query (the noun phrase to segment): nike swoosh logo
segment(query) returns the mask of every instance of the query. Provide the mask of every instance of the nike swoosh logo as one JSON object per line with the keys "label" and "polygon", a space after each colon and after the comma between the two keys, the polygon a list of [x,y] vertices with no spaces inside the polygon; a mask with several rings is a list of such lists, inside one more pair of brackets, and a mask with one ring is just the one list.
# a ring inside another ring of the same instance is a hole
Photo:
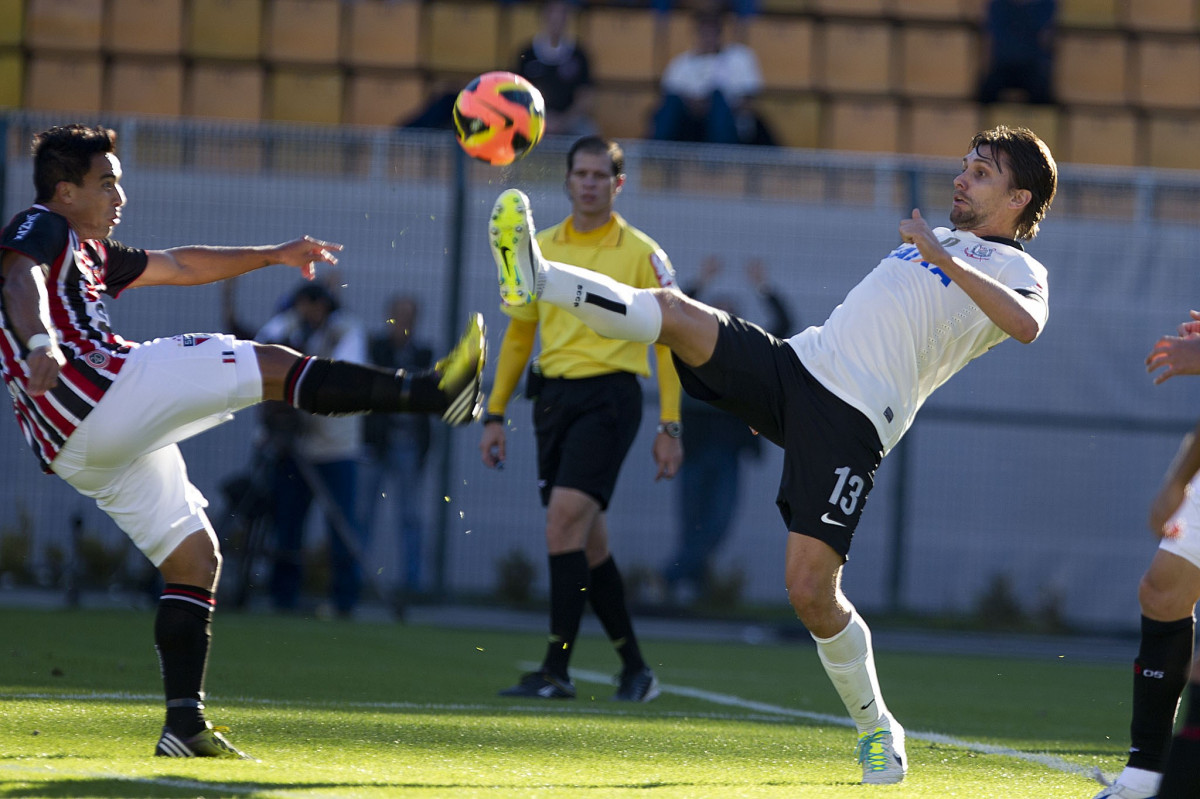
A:
{"label": "nike swoosh logo", "polygon": [[821,521],[827,524],[833,525],[841,527],[846,527],[847,525],[831,518],[827,512],[821,516]]}
{"label": "nike swoosh logo", "polygon": [[866,704],[861,706],[860,710],[864,710],[870,707],[875,701],[873,697],[872,700]]}

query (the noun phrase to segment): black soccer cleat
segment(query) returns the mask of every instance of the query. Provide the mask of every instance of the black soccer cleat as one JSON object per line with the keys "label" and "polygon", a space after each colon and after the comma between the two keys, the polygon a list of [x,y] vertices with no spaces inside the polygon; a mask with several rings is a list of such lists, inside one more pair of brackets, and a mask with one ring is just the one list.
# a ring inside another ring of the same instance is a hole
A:
{"label": "black soccer cleat", "polygon": [[576,695],[576,690],[569,678],[553,675],[543,670],[523,674],[517,685],[498,692],[500,696],[509,697],[552,699],[574,699]]}
{"label": "black soccer cleat", "polygon": [[623,672],[619,677],[619,686],[612,698],[615,701],[642,702],[648,702],[660,695],[660,688],[656,677],[650,667],[646,666],[638,670],[630,672]]}
{"label": "black soccer cleat", "polygon": [[229,732],[229,728],[220,726],[215,727],[206,721],[206,727],[197,734],[185,739],[179,737],[168,727],[164,726],[162,733],[155,750],[155,756],[174,757],[197,757],[230,758],[248,760],[256,760],[232,745],[222,734]]}

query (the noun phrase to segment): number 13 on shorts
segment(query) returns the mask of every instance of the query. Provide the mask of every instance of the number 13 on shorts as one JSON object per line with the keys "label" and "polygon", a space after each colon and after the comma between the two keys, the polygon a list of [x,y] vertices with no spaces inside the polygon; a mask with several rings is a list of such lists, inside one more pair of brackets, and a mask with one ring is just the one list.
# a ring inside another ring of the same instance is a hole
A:
{"label": "number 13 on shorts", "polygon": [[834,470],[837,480],[828,500],[830,504],[837,506],[844,515],[848,517],[853,515],[856,509],[866,482],[858,475],[851,474],[851,468],[844,466]]}

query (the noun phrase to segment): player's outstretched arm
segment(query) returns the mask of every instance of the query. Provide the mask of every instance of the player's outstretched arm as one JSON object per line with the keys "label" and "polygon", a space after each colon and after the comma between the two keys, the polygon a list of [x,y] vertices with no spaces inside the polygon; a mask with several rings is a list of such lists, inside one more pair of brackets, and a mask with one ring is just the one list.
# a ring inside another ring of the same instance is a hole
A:
{"label": "player's outstretched arm", "polygon": [[43,268],[26,256],[10,251],[3,256],[2,266],[4,306],[13,332],[29,349],[25,362],[28,373],[26,389],[30,396],[40,396],[57,385],[59,373],[66,361],[57,343],[57,338],[50,318],[48,296]]}
{"label": "player's outstretched arm", "polygon": [[1185,336],[1164,336],[1156,342],[1145,360],[1148,373],[1160,372],[1154,378],[1154,383],[1158,385],[1175,376],[1200,374],[1200,335],[1189,335]]}
{"label": "player's outstretched arm", "polygon": [[1190,319],[1189,321],[1180,324],[1178,330],[1178,335],[1182,337],[1194,335],[1200,335],[1200,311],[1194,310],[1189,311]]}
{"label": "player's outstretched arm", "polygon": [[936,266],[951,280],[960,287],[993,322],[1008,335],[1023,343],[1031,343],[1039,336],[1046,320],[1046,309],[1042,300],[1021,295],[960,259],[954,258],[940,243],[918,209],[913,209],[912,218],[901,220],[899,228],[902,241],[916,245],[924,260]]}
{"label": "player's outstretched arm", "polygon": [[131,286],[136,287],[158,285],[197,285],[215,282],[268,266],[279,264],[299,269],[306,279],[314,279],[317,263],[337,264],[335,253],[342,250],[342,245],[305,236],[282,244],[250,247],[228,247],[188,246],[148,252],[149,261],[145,271]]}

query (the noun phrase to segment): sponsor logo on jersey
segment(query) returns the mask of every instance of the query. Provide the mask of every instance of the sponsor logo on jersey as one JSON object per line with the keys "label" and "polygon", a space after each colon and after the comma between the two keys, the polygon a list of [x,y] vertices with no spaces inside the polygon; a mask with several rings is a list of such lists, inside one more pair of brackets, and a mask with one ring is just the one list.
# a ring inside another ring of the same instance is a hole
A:
{"label": "sponsor logo on jersey", "polygon": [[18,241],[31,231],[35,222],[39,215],[37,214],[31,214],[18,228],[14,236],[14,241]]}
{"label": "sponsor logo on jersey", "polygon": [[101,350],[95,350],[85,355],[85,360],[92,366],[97,369],[104,369],[110,364],[111,358],[108,353]]}
{"label": "sponsor logo on jersey", "polygon": [[207,341],[209,337],[207,336],[191,334],[184,334],[175,337],[176,341],[183,347],[190,347],[197,346]]}
{"label": "sponsor logo on jersey", "polygon": [[[940,268],[934,266],[929,262],[924,260],[916,246],[911,244],[906,244],[898,247],[891,252],[889,257],[901,260],[915,263],[929,271],[933,275],[937,276],[944,286],[949,286],[951,282],[949,278],[944,274]],[[951,240],[955,242],[958,240]]]}

